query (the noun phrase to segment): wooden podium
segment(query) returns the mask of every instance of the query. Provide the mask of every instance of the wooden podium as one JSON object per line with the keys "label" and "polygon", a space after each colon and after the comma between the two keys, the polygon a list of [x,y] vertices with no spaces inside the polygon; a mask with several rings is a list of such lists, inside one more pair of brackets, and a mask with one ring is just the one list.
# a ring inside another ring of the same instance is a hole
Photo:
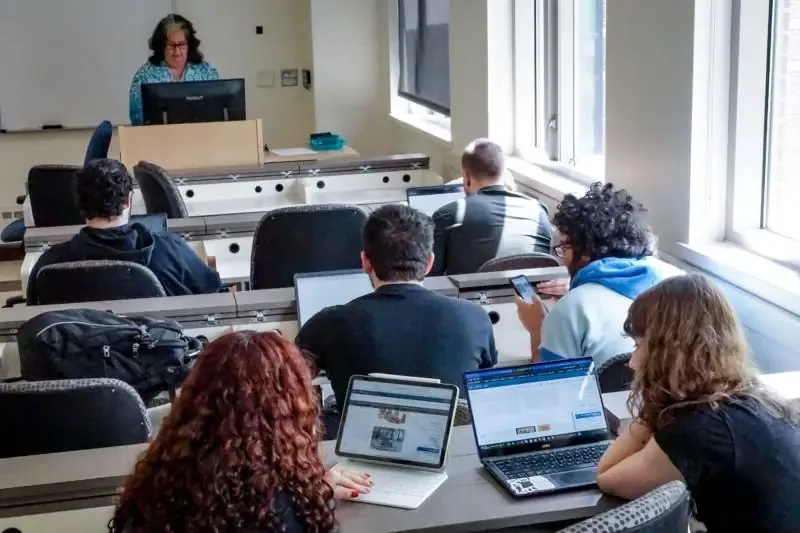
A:
{"label": "wooden podium", "polygon": [[261,118],[254,120],[144,126],[119,126],[118,132],[120,159],[130,170],[141,161],[148,161],[168,170],[234,166],[262,165],[265,159]]}

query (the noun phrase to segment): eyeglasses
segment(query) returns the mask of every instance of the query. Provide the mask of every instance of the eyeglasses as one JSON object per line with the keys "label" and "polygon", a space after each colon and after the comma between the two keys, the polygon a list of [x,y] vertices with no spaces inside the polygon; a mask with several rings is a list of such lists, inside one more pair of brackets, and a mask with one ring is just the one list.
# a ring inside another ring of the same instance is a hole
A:
{"label": "eyeglasses", "polygon": [[555,256],[559,258],[563,258],[564,257],[565,249],[571,246],[570,245],[569,243],[563,243],[553,247],[553,252]]}
{"label": "eyeglasses", "polygon": [[182,51],[187,49],[188,48],[188,44],[187,42],[177,43],[167,42],[166,44],[166,48],[167,48],[174,51],[180,50]]}

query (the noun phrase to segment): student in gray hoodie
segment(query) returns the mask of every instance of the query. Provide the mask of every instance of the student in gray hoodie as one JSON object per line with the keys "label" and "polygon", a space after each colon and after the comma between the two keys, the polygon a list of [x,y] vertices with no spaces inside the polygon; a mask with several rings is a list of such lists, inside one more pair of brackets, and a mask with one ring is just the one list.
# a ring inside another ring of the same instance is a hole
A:
{"label": "student in gray hoodie", "polygon": [[219,275],[201,260],[179,235],[166,232],[158,233],[151,232],[142,224],[129,222],[133,190],[133,180],[125,166],[121,162],[111,159],[98,159],[89,163],[75,175],[75,191],[77,204],[86,219],[86,226],[69,241],[55,245],[47,250],[35,264],[29,278],[26,299],[27,305],[38,305],[36,278],[41,267],[51,264],[88,260],[118,260],[138,263],[149,268],[159,280],[168,296],[214,293],[223,289]]}
{"label": "student in gray hoodie", "polygon": [[538,297],[531,304],[516,298],[519,318],[531,336],[532,360],[539,361],[591,356],[597,365],[616,355],[633,351],[633,341],[623,334],[623,326],[630,304],[641,293],[667,277],[681,272],[654,257],[655,237],[645,218],[646,209],[624,189],[617,189],[611,184],[594,183],[582,198],[567,194],[558,207],[552,222],[559,233],[559,243],[553,250],[563,261],[571,276],[569,289],[548,314]]}

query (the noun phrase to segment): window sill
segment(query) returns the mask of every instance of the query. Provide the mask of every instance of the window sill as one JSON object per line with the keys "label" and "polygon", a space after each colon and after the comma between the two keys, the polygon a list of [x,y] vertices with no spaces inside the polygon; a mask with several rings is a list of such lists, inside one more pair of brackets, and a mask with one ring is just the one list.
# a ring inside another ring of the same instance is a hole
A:
{"label": "window sill", "polygon": [[413,115],[405,113],[391,113],[390,117],[403,128],[414,133],[422,133],[431,141],[447,149],[452,149],[452,139],[451,130],[448,128],[430,121],[422,119]]}
{"label": "window sill", "polygon": [[542,165],[528,161],[519,157],[509,157],[507,165],[517,183],[528,187],[557,203],[561,201],[566,194],[573,194],[580,197],[586,193],[587,185],[577,180],[568,173],[560,169],[560,165],[550,164]]}
{"label": "window sill", "polygon": [[674,250],[674,255],[680,260],[720,278],[788,312],[800,317],[800,274],[795,270],[780,263],[757,254],[731,241],[723,241],[700,245],[691,245],[679,243]]}

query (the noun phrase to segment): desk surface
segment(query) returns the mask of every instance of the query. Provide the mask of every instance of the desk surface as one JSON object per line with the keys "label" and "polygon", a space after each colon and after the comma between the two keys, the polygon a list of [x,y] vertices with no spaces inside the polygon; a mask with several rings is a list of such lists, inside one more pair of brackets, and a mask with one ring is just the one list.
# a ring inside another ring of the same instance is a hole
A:
{"label": "desk surface", "polygon": [[359,153],[346,144],[341,150],[319,151],[312,151],[309,153],[301,153],[303,147],[283,149],[287,151],[297,151],[297,153],[284,155],[279,154],[269,150],[265,150],[265,154],[264,163],[285,162],[296,162],[326,160],[353,157],[359,157]]}
{"label": "desk surface", "polygon": [[[343,502],[336,513],[343,530],[349,533],[472,532],[585,518],[613,507],[616,501],[602,495],[598,489],[588,489],[521,500],[515,500],[493,481],[481,466],[477,456],[471,426],[453,428],[447,481],[417,510],[404,510],[351,502]],[[108,494],[112,494],[146,445],[138,445],[76,452],[0,460],[0,510],[5,517],[14,516],[12,509],[1,509],[19,503],[21,495],[47,502],[71,492],[69,485],[93,486],[97,490],[104,486]],[[326,465],[336,463],[332,440],[322,444],[322,452]]]}

